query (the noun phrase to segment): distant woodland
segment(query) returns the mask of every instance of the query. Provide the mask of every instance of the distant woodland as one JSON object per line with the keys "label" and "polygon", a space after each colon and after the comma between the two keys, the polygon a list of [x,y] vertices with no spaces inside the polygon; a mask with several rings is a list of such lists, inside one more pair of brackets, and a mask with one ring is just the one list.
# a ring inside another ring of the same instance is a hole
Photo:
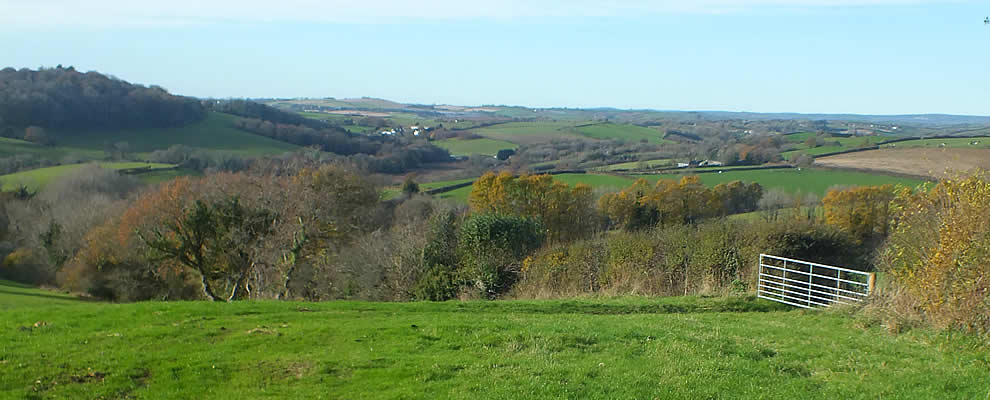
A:
{"label": "distant woodland", "polygon": [[91,128],[130,128],[177,127],[201,120],[207,111],[196,98],[171,95],[161,87],[136,85],[96,72],[79,72],[72,67],[64,68],[60,66],[55,68],[42,68],[38,70],[6,68],[0,71],[0,125],[5,129],[22,129],[29,127],[86,129]]}

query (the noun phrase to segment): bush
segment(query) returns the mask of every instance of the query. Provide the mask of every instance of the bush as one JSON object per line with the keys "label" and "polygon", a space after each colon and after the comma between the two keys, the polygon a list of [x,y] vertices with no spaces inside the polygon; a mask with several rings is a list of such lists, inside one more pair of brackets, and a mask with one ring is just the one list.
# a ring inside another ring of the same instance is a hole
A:
{"label": "bush", "polygon": [[508,290],[517,280],[521,260],[541,246],[545,238],[545,229],[539,220],[525,217],[507,216],[495,214],[475,214],[465,219],[458,232],[457,253],[463,274],[467,281],[478,289],[483,296],[492,299]]}
{"label": "bush", "polygon": [[517,297],[550,298],[587,294],[668,296],[701,293],[725,294],[755,287],[757,258],[762,252],[819,262],[829,262],[844,266],[863,258],[851,238],[834,228],[807,223],[778,226],[756,222],[739,222],[718,218],[699,225],[672,225],[651,231],[629,232],[614,232],[591,239],[544,248],[524,261],[521,280],[513,292]]}
{"label": "bush", "polygon": [[906,302],[922,312],[925,318],[941,327],[961,328],[990,334],[990,262],[990,235],[986,234],[990,222],[990,180],[984,171],[972,175],[944,180],[930,192],[920,191],[916,193],[903,189],[899,191],[894,202],[897,224],[877,258],[877,264],[893,278],[893,290],[899,290]]}

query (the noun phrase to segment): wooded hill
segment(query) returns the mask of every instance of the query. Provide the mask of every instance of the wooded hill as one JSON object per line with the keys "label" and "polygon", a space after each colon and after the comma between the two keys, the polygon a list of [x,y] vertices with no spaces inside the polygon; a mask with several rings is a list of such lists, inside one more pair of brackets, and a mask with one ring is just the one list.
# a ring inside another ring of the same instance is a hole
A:
{"label": "wooded hill", "polygon": [[182,126],[203,119],[206,111],[196,98],[171,95],[161,87],[136,85],[93,71],[84,73],[77,71],[72,67],[64,68],[60,66],[55,68],[42,68],[38,70],[6,68],[0,71],[0,127],[9,132],[31,126],[50,128],[71,128],[79,130],[90,128],[158,128]]}

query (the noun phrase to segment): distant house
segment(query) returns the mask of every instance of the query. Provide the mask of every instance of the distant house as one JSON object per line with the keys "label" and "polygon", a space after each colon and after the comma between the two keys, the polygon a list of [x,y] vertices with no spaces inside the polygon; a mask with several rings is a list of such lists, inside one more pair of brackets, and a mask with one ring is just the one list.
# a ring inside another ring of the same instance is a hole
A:
{"label": "distant house", "polygon": [[690,166],[690,164],[689,163],[679,162],[677,164],[677,168],[686,168]]}

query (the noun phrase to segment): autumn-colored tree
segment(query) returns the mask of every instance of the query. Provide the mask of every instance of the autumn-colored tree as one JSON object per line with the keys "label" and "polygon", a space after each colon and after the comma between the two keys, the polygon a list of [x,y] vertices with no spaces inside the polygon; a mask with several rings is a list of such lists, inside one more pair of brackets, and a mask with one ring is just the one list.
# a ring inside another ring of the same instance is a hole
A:
{"label": "autumn-colored tree", "polygon": [[836,226],[850,234],[861,243],[874,243],[886,237],[889,231],[891,219],[890,206],[895,194],[894,187],[890,185],[872,186],[855,187],[843,190],[830,190],[822,200],[826,223]]}
{"label": "autumn-colored tree", "polygon": [[[599,200],[599,208],[615,224],[630,230],[649,228],[657,225],[686,224],[696,223],[705,218],[726,214],[725,201],[718,194],[735,195],[735,192],[726,187],[717,193],[705,187],[697,176],[686,176],[677,181],[661,179],[651,188],[645,180],[639,179],[631,186],[619,192],[603,195]],[[743,184],[743,189],[751,190]]]}
{"label": "autumn-colored tree", "polygon": [[905,288],[912,308],[922,310],[932,322],[945,327],[956,327],[990,333],[990,260],[990,236],[987,231],[990,221],[990,178],[984,170],[970,175],[944,179],[931,191],[911,191],[903,188],[898,191],[892,207],[897,222],[878,258],[878,266],[892,275],[895,285]]}
{"label": "autumn-colored tree", "polygon": [[505,171],[499,174],[487,173],[477,180],[469,197],[469,203],[473,212],[503,214],[539,218],[546,228],[551,241],[570,240],[584,236],[594,231],[595,217],[592,188],[585,184],[578,184],[572,187],[562,182],[554,180],[551,175],[525,175],[515,177]]}

